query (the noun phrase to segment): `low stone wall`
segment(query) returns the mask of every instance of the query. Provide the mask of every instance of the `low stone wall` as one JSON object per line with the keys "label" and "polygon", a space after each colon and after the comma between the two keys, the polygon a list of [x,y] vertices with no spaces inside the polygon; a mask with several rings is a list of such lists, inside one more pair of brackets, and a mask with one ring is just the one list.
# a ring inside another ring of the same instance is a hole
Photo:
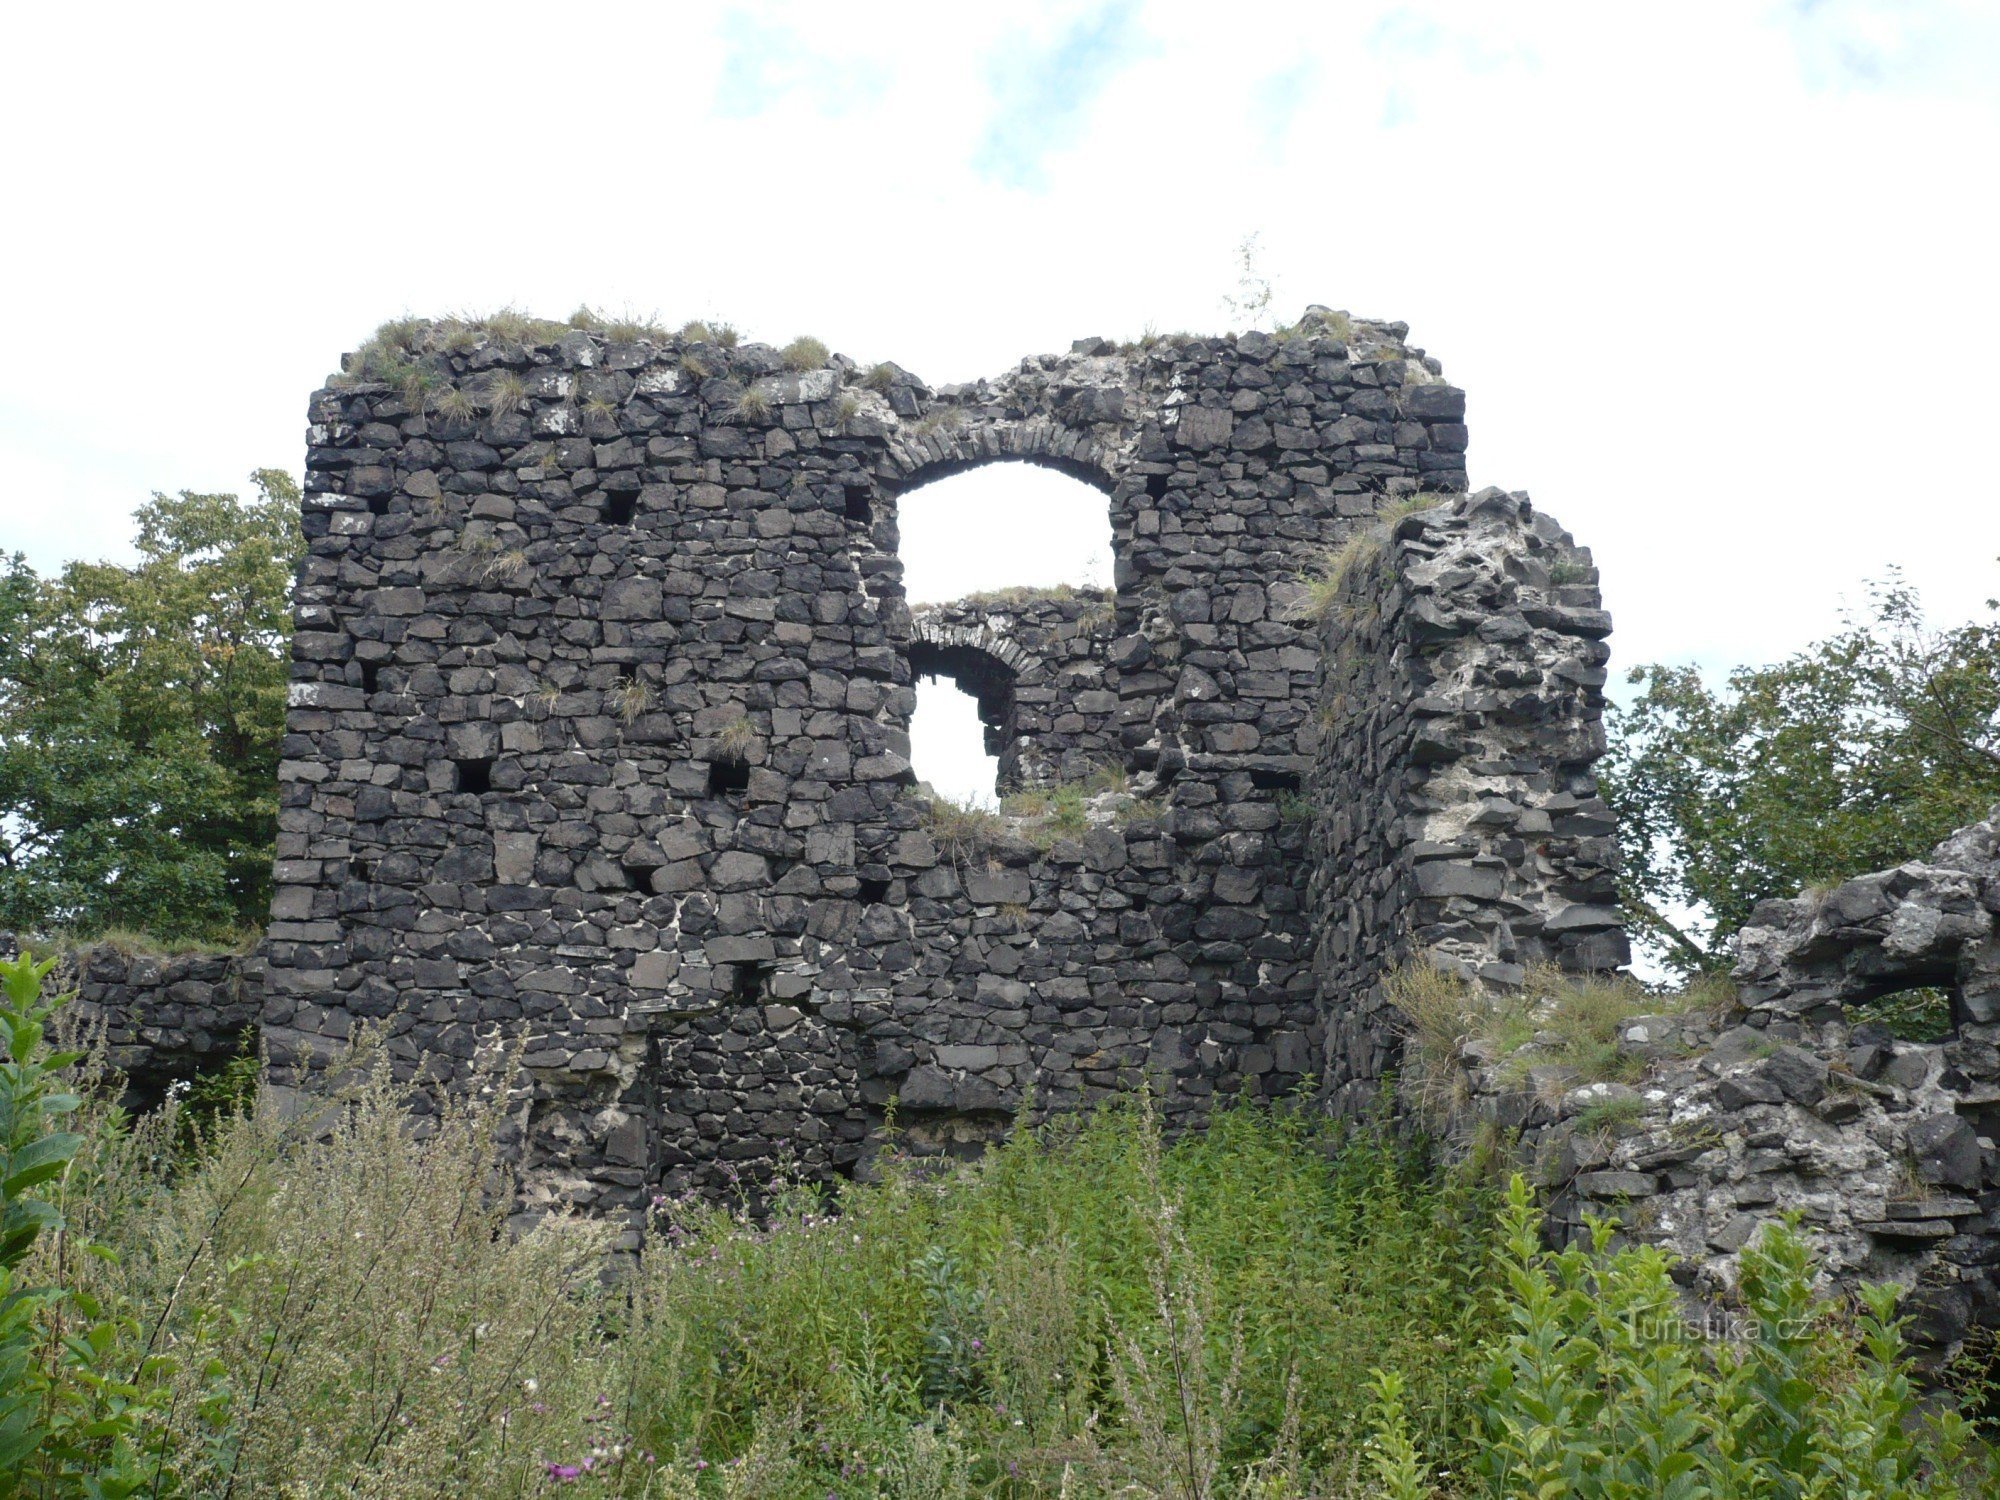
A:
{"label": "low stone wall", "polygon": [[[131,953],[115,945],[103,944],[63,953],[45,983],[45,993],[75,992],[75,1014],[89,1032],[102,1028],[110,1062],[128,1078],[130,1102],[142,1107],[157,1103],[171,1084],[214,1069],[236,1055],[246,1035],[257,1023],[262,1003],[263,962],[257,954],[185,954],[158,956]],[[34,941],[0,933],[0,955],[12,956],[23,946],[35,952]]]}
{"label": "low stone wall", "polygon": [[1401,1025],[1381,981],[1401,963],[1421,959],[1489,985],[1518,986],[1531,964],[1551,963],[1572,971],[1612,970],[1630,960],[1615,901],[1618,848],[1590,766],[1606,747],[1601,722],[1610,618],[1603,612],[1590,555],[1523,496],[1489,489],[1406,515],[1350,545],[1324,619],[1319,739],[1310,775],[1314,872],[1308,903],[1318,922],[1314,972],[1327,1009],[1325,1089],[1337,1111],[1363,1111],[1401,1055]]}

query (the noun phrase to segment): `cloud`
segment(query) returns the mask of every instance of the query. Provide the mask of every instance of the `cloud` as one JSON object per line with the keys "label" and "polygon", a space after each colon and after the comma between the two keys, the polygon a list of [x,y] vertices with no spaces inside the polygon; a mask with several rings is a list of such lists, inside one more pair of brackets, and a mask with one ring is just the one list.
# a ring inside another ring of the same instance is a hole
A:
{"label": "cloud", "polygon": [[1114,76],[1147,55],[1150,48],[1137,27],[1137,0],[1108,0],[1045,46],[1017,35],[989,70],[996,107],[970,163],[978,176],[1007,187],[1035,189],[1046,185],[1045,157],[1075,141],[1086,124],[1090,106]]}
{"label": "cloud", "polygon": [[1295,119],[1307,101],[1319,77],[1320,70],[1316,59],[1307,56],[1287,68],[1269,75],[1255,88],[1252,100],[1252,114],[1258,126],[1268,154],[1275,155],[1281,151]]}
{"label": "cloud", "polygon": [[1776,13],[1796,49],[1800,73],[1809,88],[1831,91],[1872,90],[1942,94],[1995,107],[2000,98],[2000,16],[1986,0],[1786,0]]}
{"label": "cloud", "polygon": [[877,60],[852,54],[835,55],[808,43],[795,30],[766,13],[734,8],[723,17],[719,29],[722,54],[713,99],[714,113],[725,119],[747,119],[803,97],[817,112],[837,118],[878,101],[889,85],[891,71]]}

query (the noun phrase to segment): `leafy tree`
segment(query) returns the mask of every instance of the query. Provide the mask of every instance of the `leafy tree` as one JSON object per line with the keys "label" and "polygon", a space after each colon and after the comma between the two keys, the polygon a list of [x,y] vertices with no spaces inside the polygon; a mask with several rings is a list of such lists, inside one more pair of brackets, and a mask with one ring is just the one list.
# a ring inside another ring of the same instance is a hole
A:
{"label": "leafy tree", "polygon": [[[1983,816],[2000,798],[2000,618],[1936,630],[1925,623],[1916,592],[1895,575],[1872,587],[1870,608],[1847,617],[1838,633],[1774,665],[1736,669],[1718,693],[1693,668],[1650,665],[1631,672],[1641,690],[1629,706],[1611,709],[1611,750],[1604,763],[1606,795],[1618,815],[1624,845],[1626,902],[1638,928],[1659,943],[1669,964],[1688,972],[1727,964],[1727,941],[1758,902],[1919,857],[1954,829]],[[1705,923],[1680,918],[1690,909],[1704,914]]]}
{"label": "leafy tree", "polygon": [[302,550],[295,483],[281,471],[260,469],[251,501],[228,494],[156,494],[136,511],[138,563],[72,562],[55,577],[40,579],[19,555],[0,559],[0,927],[141,928],[166,937],[213,936],[263,921],[269,897],[278,751],[283,725],[291,577]]}

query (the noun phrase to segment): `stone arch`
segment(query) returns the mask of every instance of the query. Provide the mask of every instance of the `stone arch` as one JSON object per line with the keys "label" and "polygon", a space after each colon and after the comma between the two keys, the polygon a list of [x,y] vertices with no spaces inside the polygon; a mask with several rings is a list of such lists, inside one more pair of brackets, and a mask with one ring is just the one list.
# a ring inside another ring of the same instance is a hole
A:
{"label": "stone arch", "polygon": [[955,632],[941,630],[933,633],[914,633],[907,652],[913,678],[947,678],[974,701],[982,728],[985,752],[998,760],[997,789],[1012,789],[1023,780],[1016,716],[1017,669],[1001,655],[979,644],[936,639]]}
{"label": "stone arch", "polygon": [[[928,609],[912,615],[910,645],[913,654],[921,649],[930,652],[936,660],[946,660],[956,654],[984,657],[1009,677],[1031,682],[1043,681],[1047,668],[1039,656],[1016,639],[1014,633],[1005,627],[1007,616],[987,615],[975,620],[966,620],[962,610]],[[984,669],[977,663],[970,664],[974,676]]]}
{"label": "stone arch", "polygon": [[1114,492],[1131,459],[1129,439],[1109,444],[1052,420],[990,418],[963,408],[945,407],[961,419],[926,433],[909,432],[892,439],[883,458],[884,480],[895,494],[903,494],[932,482],[996,462],[1018,461],[1056,470],[1089,485],[1109,496]]}
{"label": "stone arch", "polygon": [[[1008,588],[925,605],[911,615],[905,650],[912,677],[946,677],[976,702],[987,754],[997,758],[997,789],[1009,791],[1080,777],[1110,761],[1124,762],[1115,723],[1116,674],[1106,661],[1117,612],[1116,591],[1063,586]],[[910,432],[889,444],[882,493],[893,507],[904,496],[942,480],[1001,464],[1024,464],[1061,474],[1088,487],[1096,499],[1095,526],[1109,548],[1113,579],[1130,580],[1131,517],[1120,506],[1143,487],[1125,480],[1136,442],[1132,429],[1102,427],[1098,438],[1049,417],[997,417],[990,406],[953,406],[939,402],[952,417],[925,433]],[[1101,409],[1120,412],[1128,405],[1122,392],[1111,392]],[[1089,711],[1079,716],[1072,700],[1081,696]]]}

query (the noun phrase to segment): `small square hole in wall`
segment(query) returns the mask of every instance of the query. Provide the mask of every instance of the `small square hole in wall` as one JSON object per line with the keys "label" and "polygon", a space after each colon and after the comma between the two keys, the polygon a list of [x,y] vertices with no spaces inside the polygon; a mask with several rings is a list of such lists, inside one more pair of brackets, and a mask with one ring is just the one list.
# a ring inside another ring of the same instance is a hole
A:
{"label": "small square hole in wall", "polygon": [[460,792],[482,794],[490,791],[493,759],[489,757],[462,760],[455,762],[455,790]]}
{"label": "small square hole in wall", "polygon": [[1297,794],[1303,789],[1300,775],[1296,773],[1269,770],[1253,769],[1250,773],[1253,786],[1260,790]]}
{"label": "small square hole in wall", "polygon": [[621,871],[627,888],[632,891],[647,894],[652,893],[652,879],[654,872],[654,866],[621,865]]}
{"label": "small square hole in wall", "polygon": [[718,759],[710,763],[708,774],[708,789],[711,795],[722,795],[747,791],[749,780],[749,766],[747,762],[739,759]]}
{"label": "small square hole in wall", "polygon": [[768,997],[770,978],[773,966],[765,962],[748,962],[734,965],[730,992],[732,999],[743,1002],[757,1001]]}
{"label": "small square hole in wall", "polygon": [[607,494],[604,499],[603,512],[605,523],[615,525],[629,525],[633,523],[636,513],[638,498],[637,492],[616,492]]}
{"label": "small square hole in wall", "polygon": [[1146,482],[1146,493],[1149,498],[1156,500],[1163,499],[1167,493],[1168,483],[1168,477],[1164,472],[1147,475]]}
{"label": "small square hole in wall", "polygon": [[362,692],[372,695],[379,690],[380,667],[378,662],[364,660],[359,663]]}
{"label": "small square hole in wall", "polygon": [[352,880],[363,883],[371,883],[373,876],[373,863],[365,858],[354,858],[349,861],[349,876]]}
{"label": "small square hole in wall", "polygon": [[843,485],[844,514],[848,521],[863,524],[869,523],[872,514],[870,491],[866,485]]}
{"label": "small square hole in wall", "polygon": [[367,497],[367,504],[370,514],[379,517],[387,514],[389,509],[389,498],[386,494]]}
{"label": "small square hole in wall", "polygon": [[886,878],[861,877],[859,883],[858,900],[865,904],[873,904],[885,902],[888,898],[891,881]]}

